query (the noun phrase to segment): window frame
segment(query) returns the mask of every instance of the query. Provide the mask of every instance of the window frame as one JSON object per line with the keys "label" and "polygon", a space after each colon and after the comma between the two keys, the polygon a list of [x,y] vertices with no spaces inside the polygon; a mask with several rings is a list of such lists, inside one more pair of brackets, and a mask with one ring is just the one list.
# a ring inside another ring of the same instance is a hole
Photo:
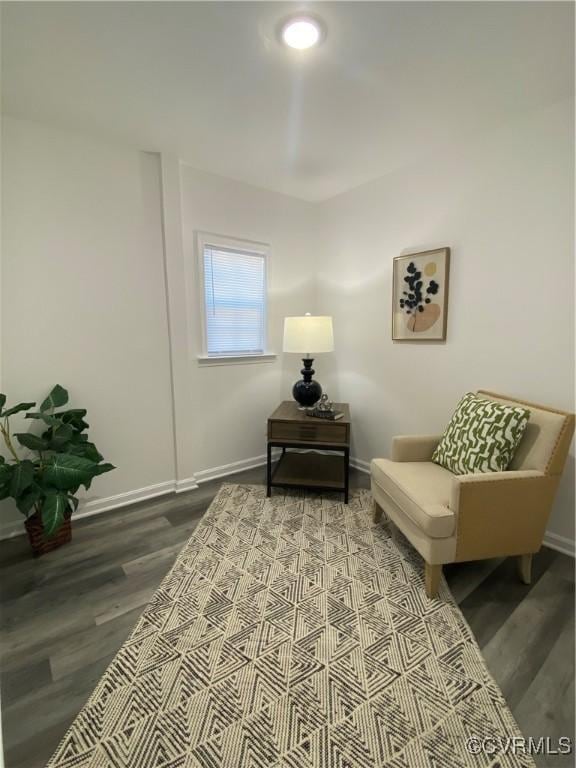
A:
{"label": "window frame", "polygon": [[[269,338],[270,254],[271,250],[269,244],[206,232],[197,231],[196,236],[196,262],[198,278],[200,314],[201,347],[201,354],[197,356],[199,364],[206,365],[217,365],[271,362],[276,359],[276,354],[269,351]],[[224,249],[262,256],[264,260],[264,285],[265,293],[263,325],[264,343],[264,351],[258,353],[208,354],[205,284],[204,263],[204,251],[207,246],[220,247]]]}

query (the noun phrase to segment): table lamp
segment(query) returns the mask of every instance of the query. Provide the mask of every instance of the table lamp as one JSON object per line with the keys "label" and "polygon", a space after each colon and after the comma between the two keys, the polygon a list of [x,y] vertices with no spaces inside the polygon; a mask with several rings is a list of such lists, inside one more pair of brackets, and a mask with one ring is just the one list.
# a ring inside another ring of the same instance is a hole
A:
{"label": "table lamp", "polygon": [[294,399],[298,402],[301,409],[314,405],[320,398],[322,394],[322,388],[318,382],[312,379],[315,372],[312,368],[313,359],[312,354],[334,351],[332,317],[324,316],[313,316],[308,313],[304,316],[292,317],[286,317],[284,321],[284,330],[283,351],[289,353],[298,353],[304,355],[302,359],[304,366],[301,372],[303,378],[294,384],[292,392]]}

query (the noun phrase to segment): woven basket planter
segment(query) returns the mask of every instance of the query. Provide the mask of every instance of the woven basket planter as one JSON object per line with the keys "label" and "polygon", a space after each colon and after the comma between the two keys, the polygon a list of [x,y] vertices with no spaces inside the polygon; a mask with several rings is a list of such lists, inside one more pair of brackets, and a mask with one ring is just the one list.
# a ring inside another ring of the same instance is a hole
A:
{"label": "woven basket planter", "polygon": [[25,520],[25,525],[34,557],[38,557],[47,553],[71,541],[72,536],[71,521],[68,516],[54,536],[50,537],[45,537],[41,516],[37,513]]}

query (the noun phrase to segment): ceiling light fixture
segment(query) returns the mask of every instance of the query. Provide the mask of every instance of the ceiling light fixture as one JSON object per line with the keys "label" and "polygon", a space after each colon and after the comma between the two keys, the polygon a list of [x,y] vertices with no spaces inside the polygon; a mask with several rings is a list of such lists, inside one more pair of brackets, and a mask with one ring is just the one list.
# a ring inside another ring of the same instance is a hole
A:
{"label": "ceiling light fixture", "polygon": [[286,21],[282,27],[281,33],[282,39],[287,46],[300,50],[308,49],[316,45],[320,42],[322,35],[322,29],[320,23],[314,18],[307,16],[299,16]]}

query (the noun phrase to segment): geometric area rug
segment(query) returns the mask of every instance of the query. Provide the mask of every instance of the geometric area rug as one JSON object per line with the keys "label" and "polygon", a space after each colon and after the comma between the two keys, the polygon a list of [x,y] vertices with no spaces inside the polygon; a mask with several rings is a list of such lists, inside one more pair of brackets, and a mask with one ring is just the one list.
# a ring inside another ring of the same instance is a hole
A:
{"label": "geometric area rug", "polygon": [[295,491],[277,492],[268,500],[263,486],[225,483],[48,764],[48,768],[469,768],[533,768],[532,758],[503,749],[486,756],[467,752],[467,738],[510,741],[521,734],[498,687],[490,676],[474,638],[443,579],[437,599],[426,597],[421,558],[389,521],[373,523],[370,491],[355,490],[346,506],[339,496]]}

